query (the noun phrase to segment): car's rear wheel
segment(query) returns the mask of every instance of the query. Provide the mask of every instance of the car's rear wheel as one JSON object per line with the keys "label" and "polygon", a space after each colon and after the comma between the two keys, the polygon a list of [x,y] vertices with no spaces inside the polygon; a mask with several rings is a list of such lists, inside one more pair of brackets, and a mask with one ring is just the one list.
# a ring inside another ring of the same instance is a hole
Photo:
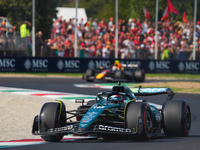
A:
{"label": "car's rear wheel", "polygon": [[91,82],[93,82],[94,81],[95,71],[94,69],[87,69],[86,72],[86,81]]}
{"label": "car's rear wheel", "polygon": [[135,81],[136,82],[144,82],[145,80],[145,71],[143,70],[139,69],[137,70],[133,73],[133,77]]}
{"label": "car's rear wheel", "polygon": [[167,101],[167,102],[163,104],[163,125],[164,133],[168,136],[172,136],[183,137],[188,136],[189,132],[190,132],[191,124],[191,115],[189,103],[188,105],[187,102],[182,100],[173,100],[171,101]]}
{"label": "car's rear wheel", "polygon": [[[61,127],[65,125],[66,119],[65,107],[64,103],[60,104],[61,103],[52,102],[48,102],[50,103],[45,103],[42,108],[39,117],[39,129],[40,133],[47,132],[48,132],[49,129],[53,129]],[[55,134],[57,135],[42,135],[41,138],[45,141],[61,141],[64,135],[60,134]]]}
{"label": "car's rear wheel", "polygon": [[120,70],[117,70],[114,75],[115,79],[124,79],[125,77],[124,72]]}
{"label": "car's rear wheel", "polygon": [[152,134],[152,116],[150,107],[147,103],[143,102],[137,102],[139,103],[131,102],[133,103],[129,103],[126,110],[126,127],[133,130],[132,133],[134,134],[130,137],[131,139],[131,140],[148,141]]}

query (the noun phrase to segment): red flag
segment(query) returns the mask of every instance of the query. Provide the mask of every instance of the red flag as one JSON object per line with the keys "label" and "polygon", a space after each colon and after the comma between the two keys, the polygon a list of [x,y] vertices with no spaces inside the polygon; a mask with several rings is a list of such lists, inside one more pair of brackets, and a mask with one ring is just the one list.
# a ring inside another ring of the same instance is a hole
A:
{"label": "red flag", "polygon": [[168,0],[168,10],[167,8],[168,13],[172,13],[179,14],[179,13],[174,7],[170,0]]}
{"label": "red flag", "polygon": [[145,18],[150,19],[151,17],[151,13],[148,11],[147,10],[145,7],[143,7]]}
{"label": "red flag", "polygon": [[188,22],[186,15],[186,12],[184,11],[182,20],[184,21],[182,22]]}
{"label": "red flag", "polygon": [[168,19],[168,15],[169,15],[168,11],[168,7],[166,7],[164,13],[163,14],[163,18],[162,16],[161,20],[165,20]]}

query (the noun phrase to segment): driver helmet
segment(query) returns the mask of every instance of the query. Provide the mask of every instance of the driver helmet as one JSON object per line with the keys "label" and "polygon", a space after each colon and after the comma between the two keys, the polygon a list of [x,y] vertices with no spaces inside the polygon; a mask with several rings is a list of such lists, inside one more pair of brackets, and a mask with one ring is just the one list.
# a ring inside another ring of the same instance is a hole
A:
{"label": "driver helmet", "polygon": [[110,102],[115,104],[119,103],[123,101],[123,96],[121,95],[113,95],[111,96],[110,96],[109,100]]}
{"label": "driver helmet", "polygon": [[119,60],[115,60],[114,66],[117,66],[119,69],[121,66],[121,62],[120,64]]}
{"label": "driver helmet", "polygon": [[130,102],[130,98],[126,96],[125,96],[123,102],[124,100],[125,105],[129,100]]}
{"label": "driver helmet", "polygon": [[114,71],[118,70],[117,69],[117,66],[113,66],[112,69]]}

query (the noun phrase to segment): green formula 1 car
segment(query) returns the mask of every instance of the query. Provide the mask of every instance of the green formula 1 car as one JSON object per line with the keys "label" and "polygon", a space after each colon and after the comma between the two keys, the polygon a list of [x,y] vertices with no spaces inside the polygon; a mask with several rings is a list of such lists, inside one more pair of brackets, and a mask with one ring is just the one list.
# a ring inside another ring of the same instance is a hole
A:
{"label": "green formula 1 car", "polygon": [[[35,116],[33,124],[32,133],[35,135],[40,135],[44,141],[61,141],[64,135],[70,134],[79,135],[93,135],[99,138],[110,139],[118,137],[121,139],[139,140],[146,141],[154,137],[167,136],[171,137],[172,136],[183,137],[189,135],[191,124],[191,113],[189,104],[184,100],[173,100],[174,92],[168,88],[134,88],[132,89],[118,83],[118,85],[114,86],[111,91],[106,91],[98,93],[95,100],[90,100],[84,106],[84,100],[82,99],[76,100],[77,103],[83,103],[75,110],[67,110],[63,102],[62,101],[45,103],[40,111],[39,115]],[[166,101],[161,105],[150,103],[145,100],[139,98],[138,96],[144,96],[157,95],[160,94],[168,94]],[[74,116],[74,121],[71,120]]]}

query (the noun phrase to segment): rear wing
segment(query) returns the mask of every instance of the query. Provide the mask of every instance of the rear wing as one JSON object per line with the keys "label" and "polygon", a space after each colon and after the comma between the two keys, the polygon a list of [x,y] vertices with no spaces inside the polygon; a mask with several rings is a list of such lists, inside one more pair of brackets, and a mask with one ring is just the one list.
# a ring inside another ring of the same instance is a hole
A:
{"label": "rear wing", "polygon": [[172,98],[173,98],[175,94],[173,90],[169,88],[131,88],[131,90],[134,94],[136,96],[146,96],[157,95],[164,94],[168,94],[167,100],[172,100]]}

